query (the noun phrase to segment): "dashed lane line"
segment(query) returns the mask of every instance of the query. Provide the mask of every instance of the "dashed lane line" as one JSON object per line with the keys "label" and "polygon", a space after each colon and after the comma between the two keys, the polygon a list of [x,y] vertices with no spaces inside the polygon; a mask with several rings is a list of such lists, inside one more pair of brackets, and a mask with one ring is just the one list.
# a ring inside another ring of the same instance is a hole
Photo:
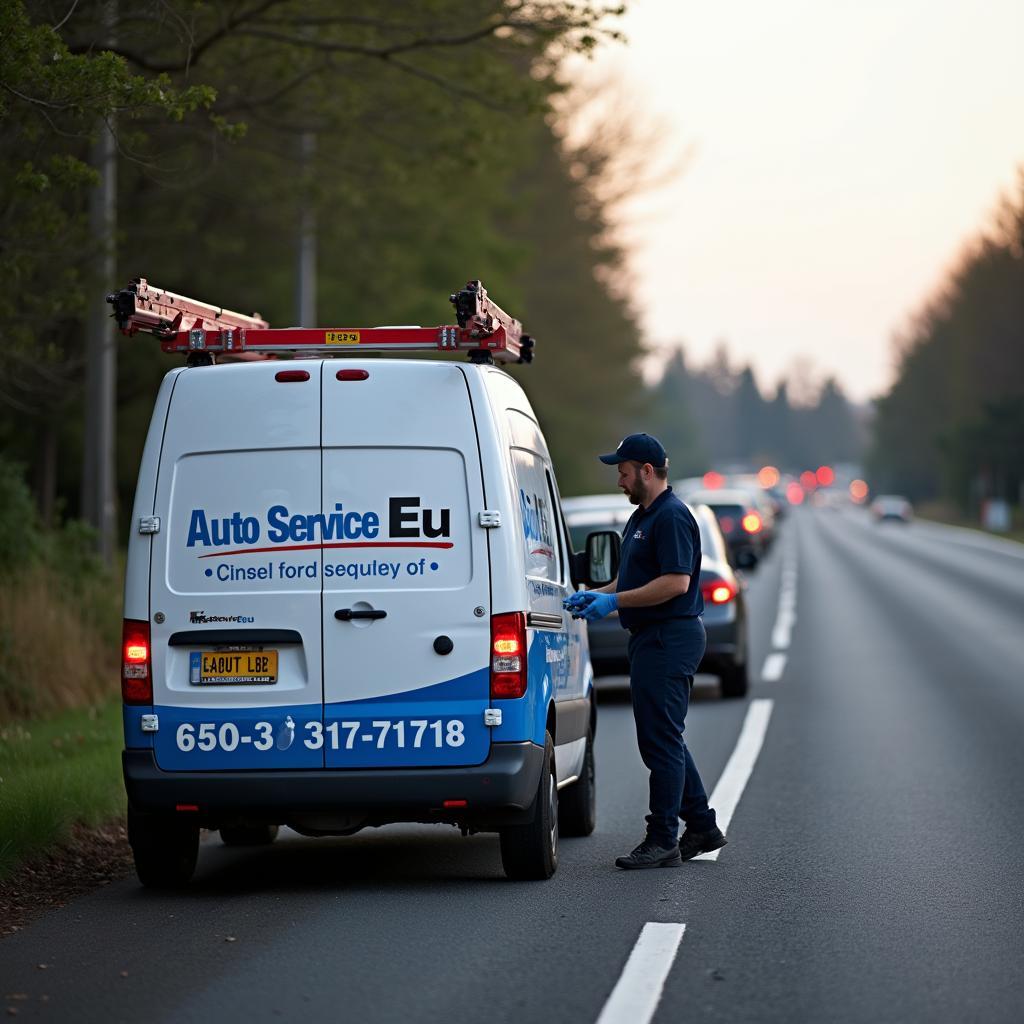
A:
{"label": "dashed lane line", "polygon": [[787,561],[782,570],[778,609],[775,623],[772,631],[771,640],[773,648],[784,650],[790,646],[792,630],[796,620],[797,570],[795,561]]}
{"label": "dashed lane line", "polygon": [[685,930],[685,924],[652,922],[645,924],[616,985],[598,1017],[597,1024],[648,1024],[657,1009],[668,974],[674,961]]}
{"label": "dashed lane line", "polygon": [[[726,831],[751,774],[761,749],[774,704],[772,699],[756,699],[750,703],[737,744],[709,800],[710,805],[715,809],[718,827]],[[717,860],[721,850],[716,850],[697,856],[695,860]]]}
{"label": "dashed lane line", "polygon": [[780,680],[783,674],[787,660],[787,654],[780,651],[775,651],[766,657],[761,673],[761,680],[764,682],[776,682]]}
{"label": "dashed lane line", "polygon": [[[675,959],[686,928],[685,924],[648,922],[644,926],[620,976],[597,1020],[597,1024],[649,1024],[660,1002],[667,978]],[[751,702],[735,748],[710,798],[711,805],[715,807],[719,828],[727,829],[759,755],[773,707],[773,700],[758,699]],[[694,858],[700,860],[718,860],[719,850]]]}
{"label": "dashed lane line", "polygon": [[777,650],[786,650],[793,638],[793,628],[797,622],[797,559],[795,554],[787,554],[782,566],[782,577],[778,592],[778,610],[775,616],[775,624],[771,632],[771,645]]}

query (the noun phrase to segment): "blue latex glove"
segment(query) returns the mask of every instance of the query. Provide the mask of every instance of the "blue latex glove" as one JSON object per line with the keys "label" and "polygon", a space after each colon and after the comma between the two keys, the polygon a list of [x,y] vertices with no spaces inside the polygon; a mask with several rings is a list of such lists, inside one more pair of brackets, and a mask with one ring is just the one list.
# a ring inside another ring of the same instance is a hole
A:
{"label": "blue latex glove", "polygon": [[575,618],[583,618],[589,621],[595,621],[604,617],[617,609],[618,605],[617,595],[610,593],[586,592],[576,595],[584,600],[571,609]]}
{"label": "blue latex glove", "polygon": [[584,591],[572,593],[568,598],[563,600],[563,606],[565,609],[575,613],[579,611],[587,605],[592,595]]}
{"label": "blue latex glove", "polygon": [[596,593],[592,595],[592,599],[583,610],[583,617],[588,621],[595,621],[606,616],[618,608],[618,599],[616,593]]}

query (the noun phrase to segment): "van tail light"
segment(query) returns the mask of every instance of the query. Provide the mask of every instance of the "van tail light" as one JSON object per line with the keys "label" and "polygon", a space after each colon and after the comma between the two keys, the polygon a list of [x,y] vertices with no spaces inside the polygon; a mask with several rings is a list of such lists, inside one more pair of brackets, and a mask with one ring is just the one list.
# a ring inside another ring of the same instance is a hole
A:
{"label": "van tail light", "polygon": [[125,619],[123,623],[121,684],[123,700],[125,704],[151,704],[153,699],[152,686],[151,663],[150,626],[147,621]]}
{"label": "van tail light", "polygon": [[701,592],[705,603],[713,605],[724,605],[734,600],[738,592],[736,587],[730,582],[716,578],[707,580],[701,579]]}
{"label": "van tail light", "polygon": [[491,621],[492,650],[491,655],[491,697],[498,699],[520,698],[525,694],[527,685],[527,664],[526,619],[524,612],[493,614]]}
{"label": "van tail light", "polygon": [[751,512],[745,515],[742,520],[742,524],[743,528],[747,533],[754,534],[758,533],[762,527],[761,517],[756,513]]}

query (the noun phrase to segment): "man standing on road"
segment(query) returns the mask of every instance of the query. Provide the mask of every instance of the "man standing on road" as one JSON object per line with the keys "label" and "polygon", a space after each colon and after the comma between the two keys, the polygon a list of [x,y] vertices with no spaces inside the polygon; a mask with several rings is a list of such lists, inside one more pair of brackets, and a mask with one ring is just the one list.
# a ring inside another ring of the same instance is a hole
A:
{"label": "man standing on road", "polygon": [[[699,583],[701,552],[699,529],[691,513],[668,484],[668,458],[659,440],[642,432],[625,438],[614,453],[600,456],[601,462],[618,466],[618,485],[637,508],[624,528],[618,578],[604,588],[573,594],[564,604],[575,616],[594,621],[618,609],[621,625],[632,633],[628,646],[631,696],[640,754],[650,773],[650,804],[646,837],[629,855],[616,858],[618,868],[635,869],[671,866],[726,845],[727,840],[717,825],[698,771],[682,737],[692,681],[707,642],[701,615],[704,609]],[[679,817],[687,826],[677,845]]]}

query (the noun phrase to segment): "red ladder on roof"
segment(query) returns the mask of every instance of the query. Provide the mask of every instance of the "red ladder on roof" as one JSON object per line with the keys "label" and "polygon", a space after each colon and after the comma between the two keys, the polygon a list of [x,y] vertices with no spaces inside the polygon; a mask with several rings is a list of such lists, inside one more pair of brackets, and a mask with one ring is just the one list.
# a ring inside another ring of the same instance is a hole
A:
{"label": "red ladder on roof", "polygon": [[480,281],[469,281],[464,289],[448,297],[455,308],[457,324],[434,327],[312,328],[273,329],[257,314],[249,316],[160,289],[139,278],[120,291],[107,296],[120,330],[129,336],[144,330],[160,339],[162,351],[185,353],[190,365],[209,365],[219,358],[241,359],[272,358],[281,354],[322,356],[368,352],[399,353],[411,351],[466,351],[473,362],[524,363],[532,362],[534,339],[522,333],[522,324],[493,303]]}

